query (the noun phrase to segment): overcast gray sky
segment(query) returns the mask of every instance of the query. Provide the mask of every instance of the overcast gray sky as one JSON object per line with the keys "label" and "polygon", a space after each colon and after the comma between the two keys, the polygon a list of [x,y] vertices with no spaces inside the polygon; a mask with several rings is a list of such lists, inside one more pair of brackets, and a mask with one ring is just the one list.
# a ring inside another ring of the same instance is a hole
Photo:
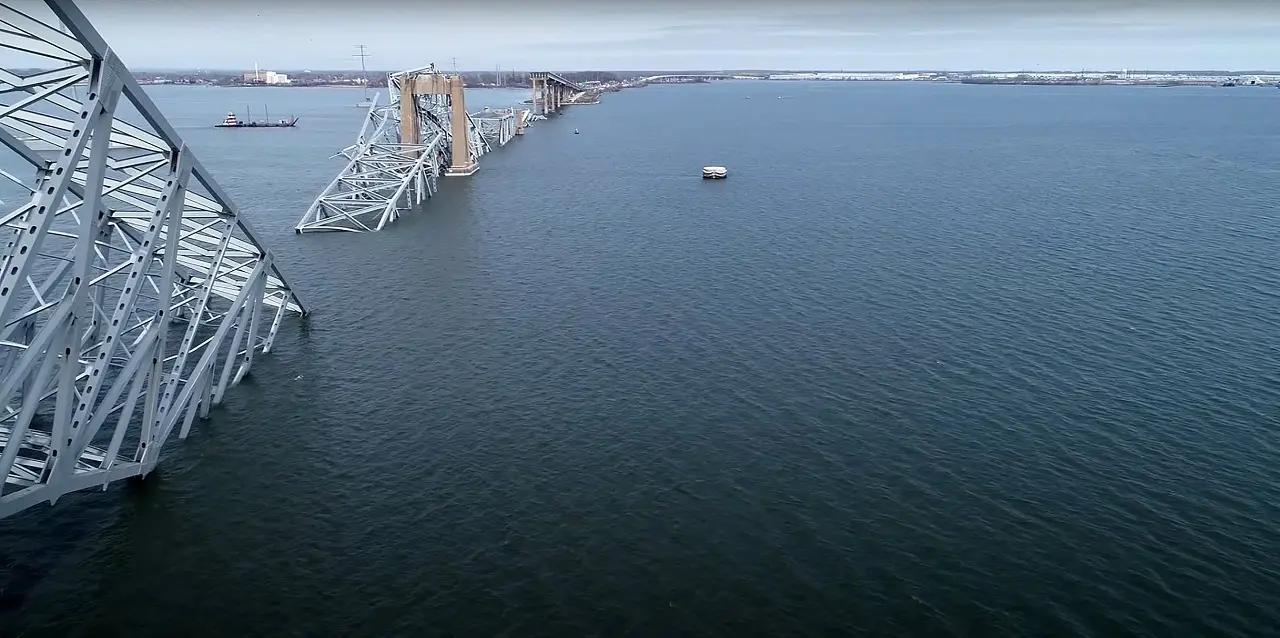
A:
{"label": "overcast gray sky", "polygon": [[775,69],[1219,69],[1280,69],[1280,0],[971,0],[829,1],[823,0],[598,2],[539,0],[474,0],[463,2],[374,0],[249,2],[242,0],[83,0],[82,7],[120,56],[133,67],[242,69],[258,62],[265,69],[358,69],[353,44],[368,44],[371,69],[401,69],[432,62],[465,70],[503,68],[573,70],[770,68]]}

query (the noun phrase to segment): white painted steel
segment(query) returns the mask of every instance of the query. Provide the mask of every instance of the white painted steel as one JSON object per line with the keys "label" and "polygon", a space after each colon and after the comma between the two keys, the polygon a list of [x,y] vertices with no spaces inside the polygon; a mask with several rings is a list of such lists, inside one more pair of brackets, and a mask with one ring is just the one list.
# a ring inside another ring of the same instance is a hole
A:
{"label": "white painted steel", "polygon": [[520,111],[514,108],[507,109],[486,109],[480,112],[471,114],[471,119],[482,137],[488,142],[491,147],[499,147],[504,146],[516,137],[520,122],[522,117],[527,117],[528,111]]}
{"label": "white painted steel", "polygon": [[[0,45],[7,68],[0,69],[0,142],[35,169],[28,200],[0,218],[0,236],[7,235],[0,282],[0,519],[68,493],[151,472],[175,427],[183,439],[196,419],[247,373],[257,350],[269,350],[283,315],[306,311],[236,207],[190,150],[71,0],[47,0],[47,12],[0,4]],[[267,308],[275,313],[269,329],[260,318]]]}
{"label": "white painted steel", "polygon": [[402,143],[400,139],[400,118],[399,85],[389,87],[390,103],[382,107],[376,94],[356,143],[339,152],[349,162],[312,204],[295,227],[296,232],[339,231],[360,232],[378,230],[399,217],[401,213],[435,193],[439,174],[448,166],[446,151],[448,138],[445,132],[434,128],[428,133],[424,131],[425,143]]}
{"label": "white painted steel", "polygon": [[[363,232],[380,230],[420,204],[438,191],[438,179],[451,166],[453,105],[447,95],[416,95],[415,113],[419,140],[401,140],[401,85],[420,75],[438,73],[433,65],[392,74],[388,76],[386,104],[380,107],[376,96],[355,143],[336,155],[347,159],[346,165],[313,202],[295,226],[297,233],[332,231]],[[527,110],[507,109],[487,110],[467,115],[469,149],[475,160],[514,139],[522,123],[527,127],[536,118]]]}

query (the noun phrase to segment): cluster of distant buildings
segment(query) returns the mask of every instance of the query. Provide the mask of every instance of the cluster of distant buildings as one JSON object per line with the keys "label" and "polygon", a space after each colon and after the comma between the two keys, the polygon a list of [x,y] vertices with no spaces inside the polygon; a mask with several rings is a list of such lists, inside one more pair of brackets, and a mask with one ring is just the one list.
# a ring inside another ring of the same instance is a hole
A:
{"label": "cluster of distant buildings", "polygon": [[[1280,86],[1280,74],[1268,73],[1246,74],[1229,74],[1209,72],[1159,72],[1120,71],[1042,72],[997,72],[979,71],[957,72],[933,71],[853,71],[760,72],[752,73],[685,75],[672,73],[624,78],[623,74],[596,72],[565,73],[566,77],[600,91],[613,91],[654,81],[666,83],[704,82],[710,79],[738,79],[790,81],[901,81],[954,82],[974,84],[1093,85],[1142,85],[1165,86],[1197,85],[1214,86]],[[256,68],[247,72],[192,71],[137,74],[141,84],[194,84],[220,86],[368,86],[372,77],[381,77],[383,72],[317,71],[304,70],[294,75]],[[495,73],[462,72],[466,86],[527,86],[527,74],[515,72]]]}
{"label": "cluster of distant buildings", "polygon": [[256,70],[247,72],[219,71],[191,71],[139,72],[134,75],[140,84],[149,85],[163,84],[225,86],[277,86],[281,87],[298,86],[365,86],[370,83],[365,74],[358,72],[330,71],[303,71],[292,74],[273,71]]}
{"label": "cluster of distant buildings", "polygon": [[1117,71],[1044,72],[795,72],[767,74],[764,78],[771,80],[844,81],[946,81],[979,84],[1106,84],[1129,85],[1200,85],[1223,86],[1280,85],[1280,74],[1252,74],[1240,75],[1185,72],[1132,72],[1123,70]]}
{"label": "cluster of distant buildings", "polygon": [[1268,74],[1236,75],[1231,74],[1151,72],[1131,72],[1126,70],[1118,72],[1037,72],[971,73],[961,78],[961,82],[988,84],[1087,84],[1171,86],[1178,85],[1230,86],[1264,86],[1280,84],[1280,75]]}
{"label": "cluster of distant buildings", "polygon": [[764,77],[769,80],[838,81],[937,81],[950,79],[949,74],[930,72],[795,72],[770,74]]}
{"label": "cluster of distant buildings", "polygon": [[[295,70],[288,73],[259,69],[256,64],[252,71],[191,70],[187,71],[150,71],[134,73],[139,84],[152,85],[169,84],[219,86],[273,86],[288,87],[349,86],[361,87],[384,83],[387,71],[367,70]],[[528,73],[496,69],[492,72],[458,72],[468,87],[515,87],[526,88],[530,85]],[[574,82],[592,81],[600,84],[623,82],[617,74],[608,72],[585,71],[561,73]]]}
{"label": "cluster of distant buildings", "polygon": [[270,71],[266,71],[260,72],[257,68],[252,72],[247,72],[243,74],[243,80],[245,84],[258,84],[287,86],[293,83],[287,74]]}

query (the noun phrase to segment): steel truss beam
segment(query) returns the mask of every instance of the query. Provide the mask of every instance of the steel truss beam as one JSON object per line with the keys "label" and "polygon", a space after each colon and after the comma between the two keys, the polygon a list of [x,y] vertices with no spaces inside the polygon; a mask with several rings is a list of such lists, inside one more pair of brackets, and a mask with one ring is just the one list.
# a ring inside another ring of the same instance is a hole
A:
{"label": "steel truss beam", "polygon": [[470,116],[482,138],[489,143],[490,147],[502,147],[514,139],[522,125],[522,122],[526,122],[529,114],[528,110],[519,111],[513,108],[499,110],[487,109],[470,115]]}
{"label": "steel truss beam", "polygon": [[[380,230],[438,191],[438,179],[451,166],[453,106],[446,95],[415,95],[416,139],[402,139],[402,87],[419,76],[437,74],[434,65],[395,73],[388,76],[386,106],[379,106],[376,96],[355,143],[337,154],[347,159],[347,164],[313,202],[295,226],[297,233],[329,231],[365,232]],[[487,114],[467,115],[468,148],[476,161],[496,146],[505,145],[516,133],[520,111],[511,110],[510,121],[490,122]]]}
{"label": "steel truss beam", "polygon": [[8,234],[0,285],[0,518],[71,492],[150,473],[171,433],[185,439],[196,417],[201,416],[250,370],[256,351],[269,352],[284,315],[306,311],[230,199],[184,143],[71,0],[47,0],[49,16],[0,4],[0,47],[9,59],[24,60],[0,71],[0,142],[36,168],[29,200],[0,218],[0,238]]}
{"label": "steel truss beam", "polygon": [[389,91],[392,100],[385,106],[379,106],[377,94],[355,144],[339,153],[349,161],[344,168],[311,205],[295,228],[296,232],[339,231],[362,232],[382,229],[387,224],[397,219],[404,210],[416,205],[436,192],[438,177],[448,165],[448,135],[437,127],[424,134],[425,143],[402,143],[400,139],[400,119],[399,88],[392,86]]}

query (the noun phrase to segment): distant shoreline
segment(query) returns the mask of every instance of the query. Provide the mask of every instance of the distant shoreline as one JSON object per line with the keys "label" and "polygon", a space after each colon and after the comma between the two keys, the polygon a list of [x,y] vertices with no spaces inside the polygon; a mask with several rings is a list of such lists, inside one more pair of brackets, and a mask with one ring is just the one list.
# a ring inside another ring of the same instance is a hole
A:
{"label": "distant shoreline", "polygon": [[[276,84],[272,85],[258,84],[223,84],[201,83],[161,82],[145,82],[139,81],[139,85],[148,87],[161,86],[192,87],[223,88],[261,88],[276,89],[340,88],[356,90],[367,89],[372,91],[385,89],[385,85],[372,85],[368,87],[345,84]],[[527,90],[528,86],[515,85],[517,86],[468,86],[467,89],[490,89]]]}

